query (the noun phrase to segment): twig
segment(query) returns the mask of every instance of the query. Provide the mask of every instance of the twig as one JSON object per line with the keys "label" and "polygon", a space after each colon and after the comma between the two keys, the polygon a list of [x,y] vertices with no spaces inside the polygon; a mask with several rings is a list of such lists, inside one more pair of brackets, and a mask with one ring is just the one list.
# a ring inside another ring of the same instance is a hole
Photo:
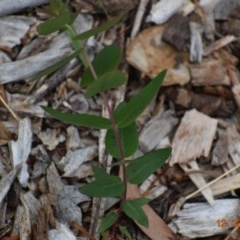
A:
{"label": "twig", "polygon": [[235,170],[240,167],[240,164],[237,165],[228,171],[218,177],[212,181],[205,185],[201,188],[189,195],[184,199],[187,200],[191,198],[203,190],[207,188],[219,180],[226,176],[230,173],[234,171]]}
{"label": "twig", "polygon": [[0,94],[0,100],[3,104],[8,110],[12,115],[19,123],[20,119],[9,106],[6,102],[1,96]]}
{"label": "twig", "polygon": [[131,39],[135,37],[138,32],[140,28],[141,24],[144,14],[146,7],[149,1],[150,0],[141,0],[139,4],[138,8],[134,21],[133,27],[131,33]]}

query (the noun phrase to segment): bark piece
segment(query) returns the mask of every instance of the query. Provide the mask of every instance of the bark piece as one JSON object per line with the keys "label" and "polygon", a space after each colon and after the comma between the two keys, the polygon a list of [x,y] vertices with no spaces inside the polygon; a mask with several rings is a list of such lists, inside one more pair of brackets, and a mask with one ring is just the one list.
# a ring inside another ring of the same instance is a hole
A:
{"label": "bark piece", "polygon": [[238,165],[240,162],[240,136],[236,128],[236,126],[232,125],[232,126],[228,128],[226,132],[228,143],[228,150],[229,154],[235,165]]}
{"label": "bark piece", "polygon": [[163,34],[163,40],[171,44],[177,48],[179,50],[187,50],[187,45],[189,45],[190,41],[190,35],[189,22],[188,18],[179,13],[176,13],[168,22]]}
{"label": "bark piece", "polygon": [[36,223],[38,215],[41,205],[39,201],[34,197],[33,193],[29,191],[30,192],[24,193],[26,194],[21,194],[20,197],[22,203],[25,209],[28,209],[29,213],[29,217],[31,224],[32,225]]}
{"label": "bark piece", "polygon": [[59,134],[59,131],[56,129],[51,129],[49,128],[45,130],[47,131],[43,131],[39,132],[38,137],[47,148],[51,151],[55,149],[58,144],[65,141],[66,139],[66,138],[63,134]]}
{"label": "bark piece", "polygon": [[220,2],[216,7],[214,10],[214,16],[216,20],[227,20],[230,13],[233,9],[240,5],[240,1],[238,0],[229,0],[227,1],[220,1]]}
{"label": "bark piece", "polygon": [[236,37],[232,35],[227,35],[229,36],[226,36],[216,41],[210,45],[205,48],[203,53],[203,57],[204,55],[205,57],[217,50],[218,50],[224,47],[237,39]]}
{"label": "bark piece", "polygon": [[[200,189],[206,185],[206,182],[202,175],[203,174],[197,173],[190,173],[189,176],[190,178],[196,186]],[[181,168],[187,173],[197,171],[201,170],[200,169],[195,159],[191,161],[187,163],[189,164],[180,164]],[[212,204],[213,206],[214,200],[212,191],[210,187],[206,188],[204,188],[201,192],[211,206]]]}
{"label": "bark piece", "polygon": [[18,176],[19,181],[23,187],[27,187],[29,177],[27,161],[28,158],[31,150],[32,140],[32,132],[30,119],[26,118],[22,120],[21,120],[19,124],[18,136],[18,140],[16,141],[11,141],[10,148],[11,148],[12,158],[12,163],[14,167],[21,166],[21,170]]}
{"label": "bark piece", "polygon": [[79,209],[78,204],[87,200],[89,198],[78,191],[77,187],[71,186],[64,186],[62,190],[58,193],[57,200],[57,204],[56,208],[57,216],[58,220],[63,223],[71,224],[72,220],[79,224],[82,224],[82,212],[80,208]]}
{"label": "bark piece", "polygon": [[67,137],[66,146],[68,151],[72,151],[77,149],[81,147],[83,147],[83,143],[82,145],[80,137],[78,131],[78,129],[76,127],[72,126],[71,126],[67,128]]}
{"label": "bark piece", "polygon": [[26,8],[35,7],[40,5],[45,4],[49,2],[49,0],[1,0],[0,3],[0,16],[9,15],[7,14],[15,13],[19,12],[25,9]]}
{"label": "bark piece", "polygon": [[[71,177],[74,172],[78,170],[78,169],[83,163],[91,160],[97,156],[97,146],[91,146],[73,151],[69,151],[61,160],[58,165],[64,170],[64,176],[67,177]],[[82,176],[77,176],[80,178],[82,178]]]}
{"label": "bark piece", "polygon": [[191,62],[195,62],[199,63],[202,62],[202,58],[203,48],[202,40],[201,36],[203,29],[201,24],[195,22],[191,22],[189,23],[191,35],[190,46],[190,60]]}
{"label": "bark piece", "polygon": [[22,240],[27,240],[31,239],[32,228],[31,225],[29,209],[24,206],[19,205],[17,208],[15,215],[14,224],[12,232],[12,236],[20,236],[18,237]]}
{"label": "bark piece", "polygon": [[171,85],[176,84],[183,85],[190,81],[190,75],[183,55],[178,54],[176,50],[168,44],[162,41],[162,35],[164,30],[166,26],[156,26],[147,29],[138,34],[136,38],[131,41],[127,49],[126,53],[128,62],[135,67],[151,78],[154,78],[158,73],[164,69],[168,69],[167,74],[163,82],[163,85]]}
{"label": "bark piece", "polygon": [[190,69],[192,77],[192,84],[195,86],[216,85],[230,85],[230,80],[227,73],[226,65],[222,60],[208,59],[209,60],[205,60],[200,64],[195,64],[190,66]]}
{"label": "bark piece", "polygon": [[138,6],[138,9],[135,17],[134,22],[131,33],[131,38],[134,38],[138,32],[141,26],[141,23],[144,16],[144,14],[146,10],[147,5],[149,2],[149,0],[141,0]]}
{"label": "bark piece", "polygon": [[157,24],[162,24],[164,23],[177,12],[186,4],[188,3],[188,0],[176,0],[173,5],[170,1],[166,0],[161,0],[163,1],[158,1],[157,3],[153,4],[149,15],[147,17],[146,21],[149,22],[153,22]]}
{"label": "bark piece", "polygon": [[170,160],[170,165],[177,163],[186,163],[201,156],[207,157],[209,154],[215,134],[217,126],[218,121],[203,114],[193,109],[194,110],[187,111],[184,116],[178,128],[173,140],[172,147],[173,149],[172,156]]}
{"label": "bark piece", "polygon": [[240,173],[236,174],[235,175],[223,178],[211,185],[211,188],[214,196],[225,194],[232,191],[240,188]]}
{"label": "bark piece", "polygon": [[17,167],[16,168],[3,177],[2,178],[0,182],[0,204],[1,204],[3,200],[6,196],[6,195],[8,192],[19,171],[20,169],[21,168]]}
{"label": "bark piece", "polygon": [[161,141],[171,132],[174,127],[178,122],[177,118],[174,118],[173,113],[170,111],[161,111],[149,121],[142,130],[139,137],[140,147],[142,151],[146,152],[159,148],[161,145]]}
{"label": "bark piece", "polygon": [[30,27],[30,25],[34,24],[36,21],[33,17],[21,16],[6,16],[8,17],[4,17],[0,18],[0,46],[3,47],[7,47],[12,48],[17,45],[21,43],[21,40],[25,35],[28,31]]}
{"label": "bark piece", "polygon": [[213,155],[211,163],[216,166],[221,165],[225,163],[229,160],[228,153],[228,140],[227,135],[226,133],[222,133],[219,137],[219,138],[213,150]]}
{"label": "bark piece", "polygon": [[[218,234],[226,234],[230,228],[234,227],[235,222],[238,218],[238,213],[240,209],[240,203],[239,199],[222,199],[220,200],[216,200],[212,206],[206,203],[186,203],[183,209],[178,214],[178,219],[174,222],[177,226],[179,233],[186,237],[191,238],[199,238],[217,235]],[[226,224],[223,228],[219,224],[223,223],[226,222]]]}
{"label": "bark piece", "polygon": [[106,9],[108,13],[112,13],[116,14],[121,11],[128,9],[131,9],[137,6],[138,1],[136,0],[130,0],[132,1],[126,0],[120,0],[122,1],[116,0],[101,0],[101,2],[93,0],[74,0],[73,3],[75,7],[79,10],[83,12],[94,13],[104,13],[104,9]]}
{"label": "bark piece", "polygon": [[[23,80],[27,80],[31,78],[40,72],[47,68],[56,63],[68,55],[72,54],[72,49],[69,38],[65,32],[56,36],[53,40],[49,46],[47,50],[33,56],[28,57],[24,59],[18,60],[14,62],[6,63],[0,65],[0,70],[1,74],[0,79],[0,83],[5,84],[3,83],[8,83]],[[92,21],[91,17],[87,15],[83,15],[79,14],[74,23],[76,27],[76,32],[81,33],[88,30],[92,27]]]}

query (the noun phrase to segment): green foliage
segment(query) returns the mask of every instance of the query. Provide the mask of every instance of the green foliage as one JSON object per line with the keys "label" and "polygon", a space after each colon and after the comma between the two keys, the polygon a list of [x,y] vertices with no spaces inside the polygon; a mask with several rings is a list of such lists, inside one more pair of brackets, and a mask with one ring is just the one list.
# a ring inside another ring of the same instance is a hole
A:
{"label": "green foliage", "polygon": [[125,236],[125,239],[128,240],[133,240],[126,226],[124,226],[120,225],[119,228],[120,231],[123,236]]}
{"label": "green foliage", "polygon": [[127,126],[136,120],[136,119],[144,110],[150,103],[154,98],[159,90],[161,84],[166,74],[166,70],[165,70],[160,73],[146,86],[135,96],[126,104],[120,109],[116,112],[115,113],[116,122],[119,127],[123,127]]}
{"label": "green foliage", "polygon": [[108,30],[118,23],[119,23],[126,13],[125,11],[118,16],[110,20],[106,23],[105,24],[80,34],[81,35],[77,35],[74,39],[85,40],[91,37],[92,36],[96,35],[100,33]]}
{"label": "green foliage", "polygon": [[127,216],[141,225],[145,226],[143,227],[148,227],[148,220],[147,216],[141,207],[149,202],[149,199],[143,198],[135,198],[137,199],[128,200],[123,203],[123,210],[124,212]]}
{"label": "green foliage", "polygon": [[[133,160],[124,159],[134,155],[138,148],[139,142],[136,120],[144,110],[156,96],[167,70],[162,71],[133,97],[127,102],[123,102],[118,105],[115,111],[109,106],[106,92],[113,88],[116,88],[126,83],[126,78],[125,74],[118,70],[122,57],[121,51],[119,47],[115,45],[105,46],[95,57],[90,63],[84,49],[84,40],[94,35],[98,34],[111,28],[122,19],[125,13],[123,13],[112,19],[102,26],[97,27],[84,33],[77,35],[74,27],[73,22],[77,15],[70,12],[67,6],[67,2],[60,0],[52,0],[51,3],[44,9],[53,17],[40,25],[36,28],[40,34],[45,35],[58,31],[66,31],[74,48],[74,53],[68,56],[41,72],[37,77],[50,74],[66,64],[77,55],[85,67],[80,84],[81,88],[86,88],[85,97],[88,98],[92,97],[99,93],[104,97],[104,101],[109,113],[110,119],[94,115],[86,114],[73,114],[60,112],[49,107],[42,107],[48,114],[57,119],[66,123],[88,128],[107,129],[105,141],[106,148],[108,153],[113,156],[117,160],[111,165],[116,167],[121,166],[125,173],[122,180],[117,176],[109,174],[103,169],[97,166],[93,167],[93,172],[96,179],[80,188],[82,193],[92,197],[116,197],[122,200],[119,209],[115,212],[110,213],[102,219],[99,231],[103,235],[118,219],[122,212],[139,224],[148,227],[148,219],[142,208],[142,206],[150,201],[145,198],[141,198],[126,200],[127,183],[135,184],[139,184],[145,180],[155,171],[162,166],[171,154],[171,148],[167,148],[155,150]],[[127,239],[131,239],[127,229],[122,227],[120,230]]]}
{"label": "green foliage", "polygon": [[[132,124],[124,128],[119,129],[120,139],[124,157],[128,157],[134,154],[136,151],[138,147],[139,142],[138,140],[138,136],[137,127],[135,123],[132,123]],[[116,158],[120,158],[121,156],[119,146],[113,129],[109,129],[106,134],[105,143],[107,150],[112,156]]]}
{"label": "green foliage", "polygon": [[165,162],[169,157],[171,153],[171,148],[167,147],[169,148],[165,148],[150,152],[149,152],[142,156],[137,158],[133,161],[130,162],[126,168],[126,172],[127,176],[129,182],[133,184],[139,184],[143,182],[145,180],[155,171],[161,167],[162,167]]}
{"label": "green foliage", "polygon": [[[101,50],[95,57],[92,63],[92,65],[96,73],[97,77],[98,78],[107,73],[117,69],[121,61],[121,51],[118,46],[114,45],[110,45]],[[80,85],[82,86],[80,87],[87,87],[96,80],[92,73],[90,67],[88,67],[84,73],[82,77]]]}
{"label": "green foliage", "polygon": [[86,114],[74,114],[64,113],[60,111],[52,109],[52,108],[44,106],[42,106],[43,110],[45,111],[55,118],[66,123],[80,126],[85,127],[100,129],[107,129],[111,128],[111,123],[109,119],[94,115]]}
{"label": "green foliage", "polygon": [[85,97],[88,98],[92,97],[98,93],[101,93],[109,89],[116,88],[122,85],[126,82],[126,75],[123,73],[119,71],[111,71],[113,72],[108,72],[102,75],[88,87],[86,93],[85,92]]}
{"label": "green foliage", "polygon": [[112,212],[112,213],[107,214],[102,220],[98,231],[99,231],[99,233],[105,232],[108,229],[115,223],[118,217],[117,214]]}
{"label": "green foliage", "polygon": [[125,187],[123,183],[119,177],[118,176],[114,176],[107,174],[104,170],[96,166],[92,168],[95,176],[95,180],[91,182],[80,188],[80,191],[84,194],[93,197],[120,197],[123,193],[125,189]]}
{"label": "green foliage", "polygon": [[62,29],[68,24],[72,21],[72,14],[69,12],[63,12],[62,14],[51,19],[50,19],[43,23],[39,25],[38,24],[37,30],[39,34],[43,35],[47,35]]}

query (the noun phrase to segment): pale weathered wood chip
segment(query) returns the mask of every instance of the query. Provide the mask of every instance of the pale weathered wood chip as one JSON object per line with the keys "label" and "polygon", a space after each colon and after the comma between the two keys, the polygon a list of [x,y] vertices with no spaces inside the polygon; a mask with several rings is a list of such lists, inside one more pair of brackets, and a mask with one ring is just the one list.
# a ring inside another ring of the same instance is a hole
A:
{"label": "pale weathered wood chip", "polygon": [[32,134],[31,123],[29,119],[25,118],[19,122],[18,138],[17,141],[11,141],[10,144],[10,149],[12,157],[12,163],[14,167],[21,166],[21,170],[18,176],[19,181],[23,187],[27,187],[29,177],[27,161],[28,158],[31,150],[32,142]]}
{"label": "pale weathered wood chip", "polygon": [[[240,203],[239,199],[220,199],[215,201],[214,205],[210,206],[209,204],[205,203],[186,203],[183,209],[178,214],[178,220],[174,221],[177,226],[179,233],[186,237],[193,238],[213,236],[219,234],[226,234],[230,228],[235,227],[237,223],[236,221],[239,219],[238,215],[240,208]],[[226,225],[222,226],[223,223],[226,223]]]}
{"label": "pale weathered wood chip", "polygon": [[45,4],[49,2],[49,0],[1,0],[0,3],[0,16],[9,15],[7,14],[15,13],[19,12],[27,8],[31,7],[35,7],[40,5]]}
{"label": "pale weathered wood chip", "polygon": [[21,15],[23,16],[11,15],[13,16],[1,17],[0,20],[0,46],[3,47],[7,47],[12,48],[17,45],[21,43],[21,40],[29,30],[30,26],[36,23],[36,19],[32,17],[26,16]]}
{"label": "pale weathered wood chip", "polygon": [[48,236],[49,240],[77,240],[76,236],[73,233],[69,228],[68,226],[62,223],[57,223],[57,227],[56,229],[52,229],[48,231]]}
{"label": "pale weathered wood chip", "polygon": [[165,23],[168,19],[181,9],[184,5],[188,3],[188,0],[176,0],[173,5],[172,2],[167,0],[161,0],[163,1],[158,1],[158,2],[152,5],[152,8],[149,15],[147,16],[146,21],[149,22],[153,22],[157,24],[161,24]]}
{"label": "pale weathered wood chip", "polygon": [[172,155],[170,159],[170,164],[172,165],[176,163],[186,163],[201,156],[207,157],[211,149],[213,140],[214,139],[218,121],[203,114],[194,109],[193,110],[187,111],[182,119],[180,124],[174,137],[172,145],[173,150]]}
{"label": "pale weathered wood chip", "polygon": [[[180,164],[181,168],[187,173],[189,173],[189,177],[198,188],[198,189],[202,189],[206,184],[207,183],[204,178],[202,174],[198,173],[196,173],[196,171],[200,171],[200,169],[196,160],[192,160],[186,164]],[[210,187],[207,187],[200,191],[211,206],[214,202],[214,199],[212,191]]]}
{"label": "pale weathered wood chip", "polygon": [[161,146],[161,142],[165,137],[169,135],[169,133],[173,130],[174,126],[178,123],[178,119],[174,117],[174,115],[172,111],[159,111],[159,113],[155,116],[145,125],[140,134],[139,143],[140,141],[140,149],[145,152],[153,150],[158,148]]}
{"label": "pale weathered wood chip", "polygon": [[[71,177],[71,173],[72,174],[85,162],[87,162],[93,159],[97,156],[97,146],[93,145],[85,148],[67,152],[66,156],[64,156],[61,160],[58,165],[59,166],[63,169],[64,173],[64,177]],[[82,178],[82,176],[77,176],[80,178]]]}

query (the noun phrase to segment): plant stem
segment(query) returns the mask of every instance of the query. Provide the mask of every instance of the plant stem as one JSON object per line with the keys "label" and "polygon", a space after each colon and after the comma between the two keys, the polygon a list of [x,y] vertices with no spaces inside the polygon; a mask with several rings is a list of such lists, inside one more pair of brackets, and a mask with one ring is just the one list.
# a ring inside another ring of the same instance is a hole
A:
{"label": "plant stem", "polygon": [[67,31],[68,34],[71,40],[73,46],[76,51],[80,51],[79,56],[79,57],[83,64],[86,69],[88,67],[88,63],[84,55],[84,54],[79,50],[84,49],[84,45],[82,41],[80,40],[75,40],[74,37],[77,36],[76,30],[75,29],[73,25],[73,24],[69,25],[66,25]]}
{"label": "plant stem", "polygon": [[[107,97],[105,93],[101,93],[103,100],[109,114],[109,118],[111,123],[112,131],[113,129],[114,134],[118,147],[120,154],[120,160],[123,161],[124,161],[124,153],[123,146],[121,142],[121,138],[119,130],[115,121],[114,114],[114,109],[109,105]],[[123,204],[126,199],[127,195],[127,183],[126,168],[124,164],[123,165],[119,167],[121,168],[122,166],[122,180],[124,184],[125,188],[120,205],[118,212],[118,219],[115,223],[113,227],[112,234],[112,236],[116,237],[116,229],[119,223],[120,216],[122,215],[123,209]],[[99,79],[98,78],[97,74],[86,52],[84,48],[83,47],[83,52],[89,68],[95,80]]]}

